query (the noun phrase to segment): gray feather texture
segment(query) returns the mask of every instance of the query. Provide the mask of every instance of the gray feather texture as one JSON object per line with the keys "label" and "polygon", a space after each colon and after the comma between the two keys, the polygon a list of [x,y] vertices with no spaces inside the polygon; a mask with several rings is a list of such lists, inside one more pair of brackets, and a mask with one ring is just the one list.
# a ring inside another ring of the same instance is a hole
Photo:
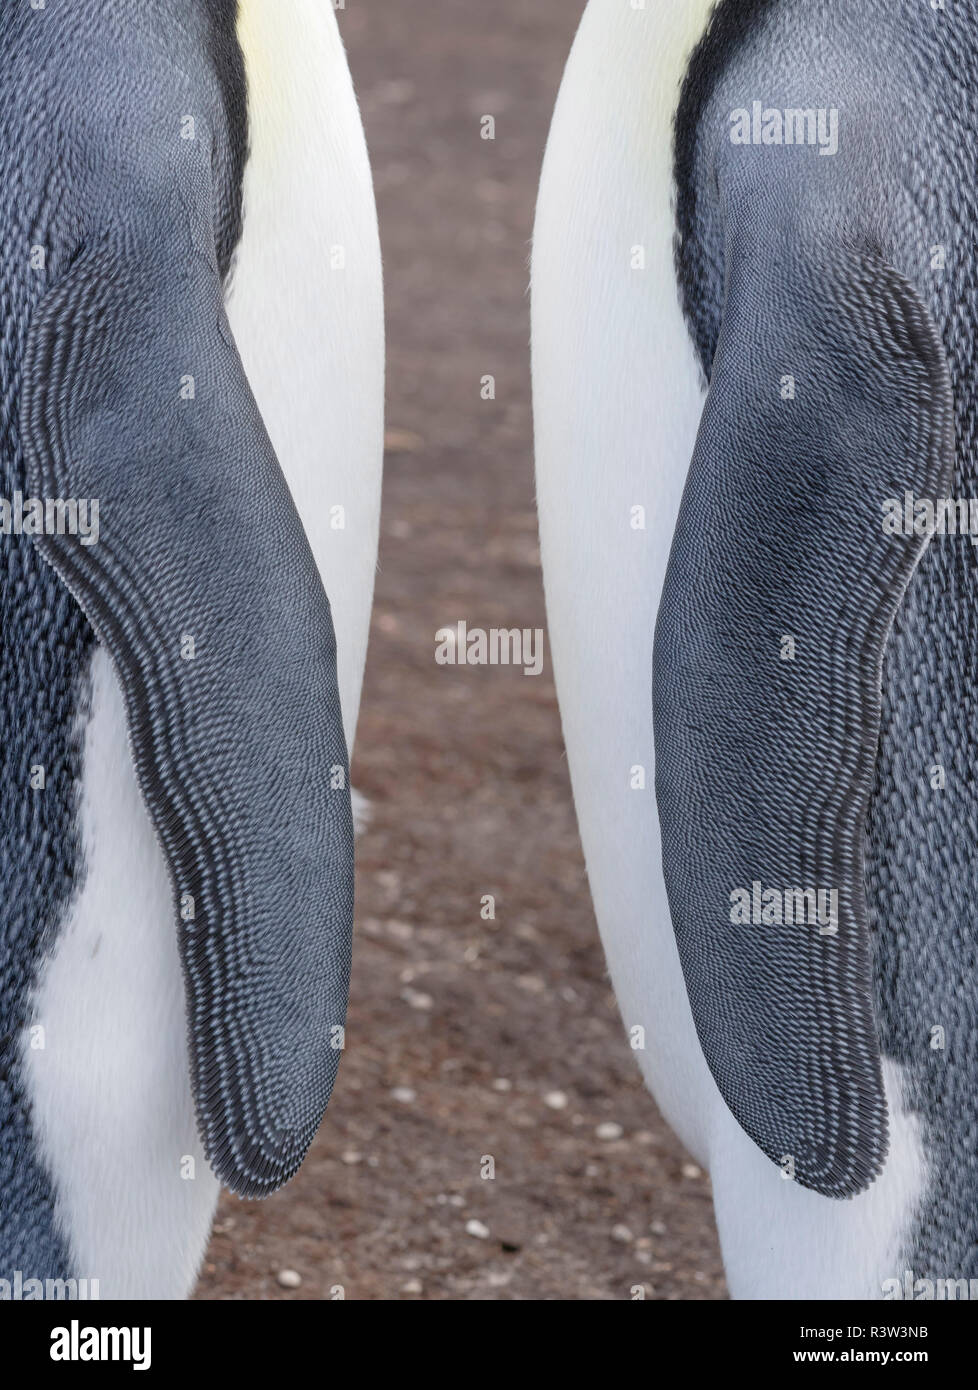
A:
{"label": "gray feather texture", "polygon": [[[766,570],[756,569],[739,643],[765,609],[786,632],[814,623],[813,600],[861,619],[871,594],[858,586],[883,538],[860,534],[860,502],[898,495],[901,475],[920,496],[978,497],[975,352],[978,335],[975,162],[978,157],[978,9],[972,0],[940,11],[905,0],[846,5],[834,0],[722,0],[686,75],[676,134],[679,287],[710,390],[712,419],[721,388],[728,397],[729,434],[701,440],[695,472],[713,447],[718,487],[740,488],[738,452],[746,450],[745,487],[758,486],[757,464],[768,469]],[[919,1276],[974,1277],[978,1270],[978,948],[973,906],[978,890],[978,797],[971,763],[978,736],[973,693],[978,677],[975,607],[978,556],[968,537],[937,535],[920,556],[894,613],[879,672],[878,730],[869,729],[854,785],[862,797],[868,758],[872,780],[861,831],[853,840],[849,931],[864,932],[876,1046],[904,1072],[902,1104],[920,1126],[927,1168],[925,1196],[900,1258]],[[789,768],[802,804],[821,765],[820,798],[837,777],[872,662],[858,659],[840,685],[831,667],[775,669],[762,705],[776,721],[761,731],[745,690],[729,713],[712,706],[721,746],[735,749],[764,833],[748,851],[755,878],[774,872],[769,853],[784,840],[764,798],[784,793]],[[889,333],[896,360],[888,359],[884,324],[860,353],[851,332],[853,291],[869,292],[858,266],[875,267],[878,287],[868,305],[877,318],[887,300],[886,282],[901,286],[893,329],[922,316],[937,334],[951,392],[952,472],[927,493],[935,461],[922,447],[942,424],[942,392],[925,395],[927,353]],[[730,145],[730,113],[757,100],[766,108],[835,107],[839,113],[839,152],[827,158],[810,149]],[[836,999],[819,992],[815,1046],[797,1050],[780,1090],[766,1083],[760,1107],[785,1114],[814,1105],[827,1052],[839,1042]],[[796,369],[787,359],[807,331],[812,341],[789,418],[766,413],[770,378]],[[732,380],[726,317],[742,284],[737,257],[749,259],[756,282],[740,332],[740,378]],[[828,753],[819,741],[808,762],[794,763],[799,737],[827,718],[837,726]],[[736,545],[719,525],[723,565],[758,549],[754,515]],[[699,628],[733,620],[739,592],[699,595],[723,611],[698,614]],[[806,518],[791,508],[800,473],[821,480]],[[770,997],[776,1011],[799,985],[794,955]],[[739,966],[730,958],[736,986],[757,1002],[750,948]],[[863,459],[862,500],[841,490],[854,457]],[[755,1021],[754,1047],[770,1040],[766,1012]],[[947,769],[947,787],[935,791],[928,777],[935,763]],[[731,219],[738,211],[753,243],[731,236]],[[806,435],[797,435],[798,407],[814,406]],[[877,1169],[882,1151],[855,1160],[863,1174]],[[704,986],[715,964],[687,962]],[[808,692],[786,729],[787,700]],[[819,1121],[827,1137],[839,1126],[828,1108]],[[683,893],[681,865],[673,865],[671,892]],[[946,1047],[931,1047],[935,1026],[946,1032]],[[732,725],[745,715],[749,733],[736,738]],[[809,536],[812,544],[788,546],[791,534]],[[678,553],[693,544],[680,527]],[[850,443],[835,453],[842,428]]]}
{"label": "gray feather texture", "polygon": [[[186,985],[192,1081],[202,1141],[217,1175],[240,1195],[265,1196],[294,1174],[323,1116],[341,1055],[352,941],[353,833],[331,614],[307,540],[242,369],[224,312],[223,284],[240,230],[246,106],[234,0],[173,0],[137,9],[118,0],[50,0],[44,11],[4,5],[0,21],[4,266],[20,265],[5,316],[19,331],[4,347],[4,386],[12,401],[5,443],[11,484],[42,497],[99,498],[101,535],[93,546],[72,535],[29,538],[22,547],[38,584],[46,584],[81,633],[64,674],[65,705],[51,738],[64,740],[83,698],[81,675],[94,635],[108,647],[124,690],[136,774],[169,868]],[[64,886],[45,914],[55,922],[85,869],[75,838],[78,749],[55,798],[67,827]],[[41,1173],[11,1221],[41,1240],[41,1201],[52,1204]],[[32,1162],[29,1126],[17,1140],[9,1112],[0,1111],[7,1166],[25,1173]],[[43,942],[22,943],[28,954],[10,1015],[22,1025]],[[43,272],[28,269],[27,254],[35,242],[46,250]],[[22,1257],[0,1226],[0,1255]],[[47,1263],[63,1274],[64,1252],[56,1249]],[[21,1268],[46,1276],[27,1250]]]}
{"label": "gray feather texture", "polygon": [[[784,212],[780,199],[764,229],[780,228],[775,261],[754,233],[759,205],[729,215],[727,300],[709,394],[678,522],[657,623],[654,692],[658,800],[667,888],[694,1016],[707,1060],[736,1118],[774,1161],[790,1160],[796,1180],[830,1196],[848,1196],[863,1189],[880,1171],[887,1152],[887,1121],[874,1013],[863,871],[865,818],[873,780],[880,713],[880,668],[890,624],[925,541],[883,535],[879,501],[911,489],[924,496],[942,495],[952,469],[951,398],[943,352],[926,311],[908,283],[868,252],[819,254],[799,212]],[[837,921],[809,912],[803,922],[731,921],[731,894],[754,884],[837,896]],[[780,364],[792,364],[800,395],[788,403],[779,396]],[[797,642],[794,660],[781,660],[785,635]]]}

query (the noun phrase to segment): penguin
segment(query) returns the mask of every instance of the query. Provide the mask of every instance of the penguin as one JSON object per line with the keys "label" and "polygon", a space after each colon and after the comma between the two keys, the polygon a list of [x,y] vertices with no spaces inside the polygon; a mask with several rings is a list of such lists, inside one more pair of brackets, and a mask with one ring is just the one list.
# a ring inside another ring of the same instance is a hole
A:
{"label": "penguin", "polygon": [[853,7],[834,0],[589,0],[560,87],[541,176],[532,257],[532,355],[538,506],[552,658],[592,900],[628,1038],[663,1116],[710,1175],[728,1286],[735,1299],[962,1298],[978,1290],[978,938],[973,905],[978,884],[974,606],[978,585],[977,536],[961,519],[978,493],[975,366],[978,320],[974,171],[978,142],[978,8],[875,0]]}
{"label": "penguin", "polygon": [[333,7],[315,0],[39,0],[0,11],[0,316],[0,754],[3,764],[0,917],[0,1296],[183,1299],[193,1290],[222,1183],[244,1198],[264,1198],[294,1175],[325,1111],[343,1049],[353,913],[353,828],[348,766],[360,695],[376,559],[383,438],[383,324],[379,235],[364,135]]}

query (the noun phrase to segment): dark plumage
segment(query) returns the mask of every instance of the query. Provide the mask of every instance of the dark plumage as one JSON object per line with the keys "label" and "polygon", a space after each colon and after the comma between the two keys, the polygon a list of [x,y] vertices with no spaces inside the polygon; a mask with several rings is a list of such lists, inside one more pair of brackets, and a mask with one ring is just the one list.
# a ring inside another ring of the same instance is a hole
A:
{"label": "dark plumage", "polygon": [[[905,1068],[908,1109],[919,1118],[929,1169],[927,1195],[903,1255],[918,1276],[978,1275],[978,936],[973,909],[978,887],[978,789],[972,765],[978,740],[977,554],[967,537],[934,537],[903,592],[886,567],[883,533],[866,529],[884,498],[911,487],[918,496],[978,497],[975,360],[978,325],[975,164],[978,153],[978,12],[971,3],[943,12],[912,0],[848,4],[794,0],[723,0],[690,63],[677,121],[678,270],[685,311],[712,390],[691,488],[744,487],[740,512],[682,520],[660,623],[656,706],[666,766],[660,791],[670,889],[694,1007],[711,1064],[732,1078],[734,1037],[708,1021],[707,983],[722,966],[706,949],[694,903],[705,890],[680,853],[694,836],[681,784],[688,775],[713,799],[713,852],[722,863],[737,833],[722,822],[728,788],[751,771],[759,828],[738,869],[760,879],[790,825],[808,819],[808,850],[843,823],[813,810],[846,772],[858,812],[840,868],[852,910],[840,933],[843,956],[864,941],[873,1009],[857,1049],[826,1068],[838,1034],[839,979],[822,981],[810,999],[815,1012],[785,1044],[798,1058],[786,1092],[768,1093],[786,1115],[831,1073],[841,1090],[821,1118],[826,1137],[856,1105],[869,1117],[851,1157],[854,1191],[879,1165],[878,1102],[850,1072],[873,1030],[881,1052]],[[836,107],[840,115],[840,153],[828,159],[809,148],[735,147],[728,138],[730,112],[756,100],[768,107]],[[827,618],[845,643],[880,599],[896,610],[883,654],[880,707],[873,708],[879,642],[841,652],[842,668],[817,641],[813,665],[759,672],[772,631],[814,624],[798,635],[802,646]],[[696,709],[710,723],[713,767],[683,751],[662,656],[667,638],[682,663],[702,660],[711,641],[719,682]],[[778,1017],[816,976],[797,941],[783,960],[783,993],[757,1021],[751,1085],[761,1087],[766,1064],[777,1070]],[[684,635],[675,583],[702,527],[713,597],[689,589]],[[771,1153],[772,1126],[758,1119],[758,1097],[727,1088],[733,1110]],[[740,960],[726,959],[744,1001],[757,991],[752,942]],[[780,374],[795,371],[799,398],[789,405],[776,400]],[[854,310],[878,321],[871,335],[850,336]],[[740,649],[725,648],[720,637],[737,617]],[[945,427],[945,379],[953,438],[935,452]],[[931,788],[932,766],[946,768],[947,786]],[[931,1047],[933,1028],[945,1029],[946,1049]],[[798,874],[798,858],[789,856],[777,869]],[[737,371],[736,397],[724,384]]]}
{"label": "dark plumage", "polygon": [[[352,823],[330,611],[311,552],[243,372],[224,312],[223,285],[241,229],[241,184],[247,146],[246,98],[234,0],[174,0],[140,8],[114,0],[50,1],[44,11],[5,5],[0,13],[0,195],[2,326],[0,449],[3,487],[43,497],[100,498],[101,538],[87,549],[72,535],[0,540],[0,747],[5,762],[0,933],[0,1037],[5,1035],[0,1105],[0,1277],[64,1275],[69,1255],[52,1215],[52,1193],[37,1158],[16,1057],[38,966],[85,871],[76,830],[80,757],[75,720],[85,701],[82,678],[96,635],[110,651],[125,694],[136,774],[170,869],[187,993],[191,1073],[201,1137],[217,1175],[242,1195],[265,1195],[295,1172],[321,1118],[336,1074],[348,983],[352,921]],[[46,767],[46,791],[28,789],[28,767]],[[29,264],[31,246],[44,247],[44,269]]]}

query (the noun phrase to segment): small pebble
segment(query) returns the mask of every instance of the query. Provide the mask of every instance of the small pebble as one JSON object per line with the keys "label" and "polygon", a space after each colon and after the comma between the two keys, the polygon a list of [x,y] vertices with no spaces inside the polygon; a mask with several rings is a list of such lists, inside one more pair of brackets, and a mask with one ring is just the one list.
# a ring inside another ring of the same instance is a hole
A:
{"label": "small pebble", "polygon": [[301,1286],[302,1280],[298,1272],[290,1269],[282,1269],[277,1275],[277,1282],[281,1287],[293,1289]]}
{"label": "small pebble", "polygon": [[402,1293],[413,1295],[420,1295],[423,1291],[423,1287],[422,1282],[418,1279],[411,1279],[402,1286]]}
{"label": "small pebble", "polygon": [[362,1161],[362,1154],[355,1150],[349,1149],[343,1152],[341,1156],[341,1161],[347,1165],[356,1165]]}
{"label": "small pebble", "polygon": [[619,1140],[623,1137],[624,1131],[623,1127],[619,1124],[614,1122],[603,1122],[596,1127],[596,1135],[600,1140],[608,1142]]}
{"label": "small pebble", "polygon": [[682,1177],[693,1180],[703,1178],[703,1172],[699,1166],[690,1162],[682,1164]]}
{"label": "small pebble", "polygon": [[631,1243],[634,1238],[632,1231],[626,1224],[618,1223],[612,1229],[611,1234],[613,1239],[621,1243]]}
{"label": "small pebble", "polygon": [[416,1093],[411,1087],[400,1086],[392,1089],[391,1093],[392,1099],[404,1104],[412,1104],[416,1099]]}
{"label": "small pebble", "polygon": [[569,1102],[568,1097],[563,1091],[556,1090],[547,1093],[544,1097],[544,1103],[550,1108],[554,1110],[562,1110],[566,1108]]}
{"label": "small pebble", "polygon": [[481,1222],[472,1218],[466,1223],[465,1230],[468,1235],[481,1239],[487,1239],[490,1235],[489,1228]]}
{"label": "small pebble", "polygon": [[498,1092],[508,1092],[512,1090],[512,1081],[507,1078],[495,1078],[492,1083],[492,1088]]}
{"label": "small pebble", "polygon": [[[393,453],[418,453],[424,448],[425,440],[419,435],[406,429],[390,428],[385,432],[384,446],[387,451]],[[397,877],[393,874],[379,875],[377,877]]]}

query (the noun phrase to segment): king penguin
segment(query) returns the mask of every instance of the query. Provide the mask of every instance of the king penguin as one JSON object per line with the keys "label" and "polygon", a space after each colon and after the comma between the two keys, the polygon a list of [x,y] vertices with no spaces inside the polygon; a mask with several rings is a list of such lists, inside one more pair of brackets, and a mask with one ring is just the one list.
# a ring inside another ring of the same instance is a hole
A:
{"label": "king penguin", "polygon": [[364,135],[332,5],[318,0],[26,0],[0,9],[0,480],[0,806],[0,1291],[6,1297],[184,1298],[194,1286],[221,1183],[246,1198],[268,1195],[295,1173],[324,1113],[342,1051],[352,938],[353,832],[347,762],[357,715],[376,560],[383,433],[383,327],[379,237]]}
{"label": "king penguin", "polygon": [[975,161],[978,154],[978,6],[899,0],[589,0],[560,90],[541,177],[532,262],[533,386],[542,556],[555,675],[592,898],[629,1041],[665,1118],[711,1175],[720,1242],[735,1298],[962,1298],[978,1283],[978,865],[977,538],[963,520],[978,495],[978,275]]}

